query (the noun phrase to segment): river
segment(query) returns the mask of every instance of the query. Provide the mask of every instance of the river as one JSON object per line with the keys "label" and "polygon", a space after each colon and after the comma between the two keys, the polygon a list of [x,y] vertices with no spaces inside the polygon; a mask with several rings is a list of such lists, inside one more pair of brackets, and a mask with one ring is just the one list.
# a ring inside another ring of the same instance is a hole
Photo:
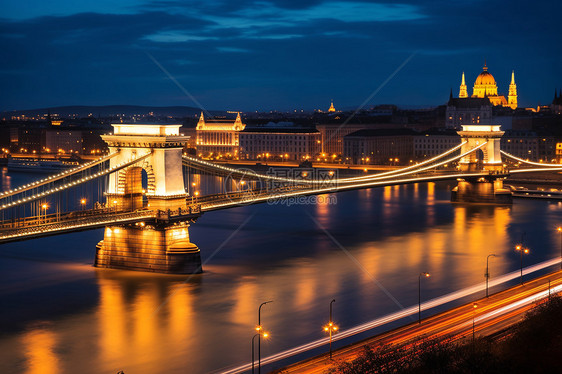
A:
{"label": "river", "polygon": [[[173,276],[96,268],[92,266],[96,244],[103,238],[103,229],[6,244],[0,246],[0,373],[123,373],[198,373],[217,372],[249,362],[251,358],[251,341],[257,321],[258,306],[265,301],[274,301],[262,307],[262,324],[271,336],[260,345],[262,357],[324,337],[322,327],[328,320],[330,302],[333,298],[333,318],[342,330],[416,304],[418,300],[418,274],[428,272],[432,275],[421,282],[422,299],[432,298],[483,282],[487,255],[494,252],[498,257],[490,259],[491,278],[520,268],[520,258],[513,248],[523,238],[531,253],[524,258],[524,266],[560,256],[560,238],[555,228],[562,223],[562,204],[535,200],[516,200],[512,206],[466,205],[449,203],[451,183],[408,185],[353,191],[303,200],[294,205],[280,204],[263,204],[207,213],[190,227],[191,240],[201,248],[204,273],[192,276]],[[10,184],[15,185],[31,177],[13,174]],[[286,360],[265,366],[263,372],[291,362]],[[335,343],[336,347],[367,336],[363,335]],[[297,357],[302,358],[324,351],[319,349]]]}

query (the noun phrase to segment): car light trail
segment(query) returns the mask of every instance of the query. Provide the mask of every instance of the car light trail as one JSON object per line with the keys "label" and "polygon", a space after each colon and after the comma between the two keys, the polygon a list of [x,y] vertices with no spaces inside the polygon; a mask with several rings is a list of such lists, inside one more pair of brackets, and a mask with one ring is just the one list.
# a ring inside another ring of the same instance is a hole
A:
{"label": "car light trail", "polygon": [[[343,330],[337,335],[332,337],[333,341],[340,340],[367,331],[371,329],[412,315],[418,313],[418,306],[416,305],[402,310],[356,326]],[[422,303],[422,310],[433,308],[485,290],[485,282],[481,283]],[[328,344],[328,338],[323,338],[295,347],[261,359],[262,364],[269,364],[322,346]],[[481,321],[520,307],[540,299],[548,296],[548,291],[544,291],[533,295],[477,317],[475,321]],[[524,274],[529,274],[549,267],[560,263],[560,259],[556,258],[524,268]],[[520,276],[520,271],[518,270],[513,272],[500,276],[489,282],[490,287],[510,281]],[[251,368],[251,362],[222,372],[220,374],[233,374],[243,372]],[[551,293],[562,291],[562,284],[551,289]],[[466,323],[472,324],[472,320]]]}

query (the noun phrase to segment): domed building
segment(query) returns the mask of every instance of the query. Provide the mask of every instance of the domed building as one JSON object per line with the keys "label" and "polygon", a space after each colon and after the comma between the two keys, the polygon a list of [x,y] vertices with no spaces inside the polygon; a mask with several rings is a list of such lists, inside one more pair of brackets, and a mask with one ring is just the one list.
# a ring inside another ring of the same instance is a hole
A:
{"label": "domed building", "polygon": [[[517,109],[517,94],[516,85],[514,79],[514,71],[512,73],[507,100],[504,95],[498,95],[498,90],[496,81],[492,74],[488,72],[488,68],[485,63],[482,71],[476,79],[474,84],[472,98],[488,98],[493,106],[499,106],[510,107],[513,109]],[[464,72],[463,71],[459,94],[459,98],[468,98],[467,88],[465,82]]]}

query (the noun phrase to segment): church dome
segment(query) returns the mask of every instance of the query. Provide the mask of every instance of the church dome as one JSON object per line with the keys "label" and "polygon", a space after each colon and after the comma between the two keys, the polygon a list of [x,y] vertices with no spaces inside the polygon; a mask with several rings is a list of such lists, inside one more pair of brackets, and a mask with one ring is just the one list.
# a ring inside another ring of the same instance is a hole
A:
{"label": "church dome", "polygon": [[491,74],[486,70],[488,70],[487,66],[484,66],[483,70],[478,76],[475,82],[475,85],[496,85],[496,82],[492,74]]}

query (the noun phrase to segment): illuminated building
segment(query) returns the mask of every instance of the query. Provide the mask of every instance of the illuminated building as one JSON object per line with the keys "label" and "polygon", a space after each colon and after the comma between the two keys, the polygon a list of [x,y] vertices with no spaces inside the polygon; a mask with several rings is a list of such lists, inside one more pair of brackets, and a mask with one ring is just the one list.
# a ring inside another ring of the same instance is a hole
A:
{"label": "illuminated building", "polygon": [[465,81],[465,75],[463,71],[462,76],[462,78],[459,93],[459,98],[467,98],[468,96],[467,87]]}
{"label": "illuminated building", "polygon": [[248,128],[239,133],[240,145],[240,158],[251,160],[278,160],[283,161],[289,160],[302,161],[306,159],[311,159],[316,155],[321,153],[321,136],[320,132],[313,128],[306,128],[284,127],[274,127]]}
{"label": "illuminated building", "polygon": [[414,159],[418,160],[428,158],[434,157],[460,144],[460,136],[455,131],[440,129],[425,131],[425,132],[418,135],[414,136]]}
{"label": "illuminated building", "polygon": [[355,124],[349,123],[344,126],[338,122],[334,124],[325,124],[317,125],[316,127],[319,131],[321,135],[321,143],[322,147],[321,152],[329,154],[343,155],[344,137],[348,134],[371,127],[367,124]]}
{"label": "illuminated building", "polygon": [[[517,91],[514,77],[514,73],[512,70],[511,81],[508,93],[508,98],[502,95],[499,95],[496,81],[492,74],[488,72],[488,68],[485,64],[481,73],[477,77],[474,84],[472,98],[488,98],[492,105],[499,106],[509,107],[513,109],[517,109]],[[463,71],[459,94],[459,98],[468,98],[468,96],[464,73]]]}
{"label": "illuminated building", "polygon": [[406,163],[413,158],[414,145],[414,136],[419,134],[415,131],[407,128],[402,128],[398,129],[363,129],[350,134],[344,137],[344,151],[343,156],[346,163],[357,164],[402,164]]}
{"label": "illuminated building", "polygon": [[452,93],[447,104],[446,111],[446,127],[459,129],[462,125],[475,124],[489,124],[492,118],[492,105],[488,97],[482,98],[469,97],[465,98],[453,98]]}
{"label": "illuminated building", "polygon": [[202,112],[196,128],[196,143],[197,155],[204,158],[222,158],[239,159],[239,134],[246,126],[242,121],[239,113],[234,121],[218,120],[205,120]]}
{"label": "illuminated building", "polygon": [[331,102],[330,108],[329,106],[328,112],[336,112],[336,110],[333,104],[333,99]]}
{"label": "illuminated building", "polygon": [[78,130],[65,130],[61,129],[53,130],[47,129],[45,132],[45,144],[42,151],[46,153],[76,153],[83,154],[83,139],[82,132]]}

